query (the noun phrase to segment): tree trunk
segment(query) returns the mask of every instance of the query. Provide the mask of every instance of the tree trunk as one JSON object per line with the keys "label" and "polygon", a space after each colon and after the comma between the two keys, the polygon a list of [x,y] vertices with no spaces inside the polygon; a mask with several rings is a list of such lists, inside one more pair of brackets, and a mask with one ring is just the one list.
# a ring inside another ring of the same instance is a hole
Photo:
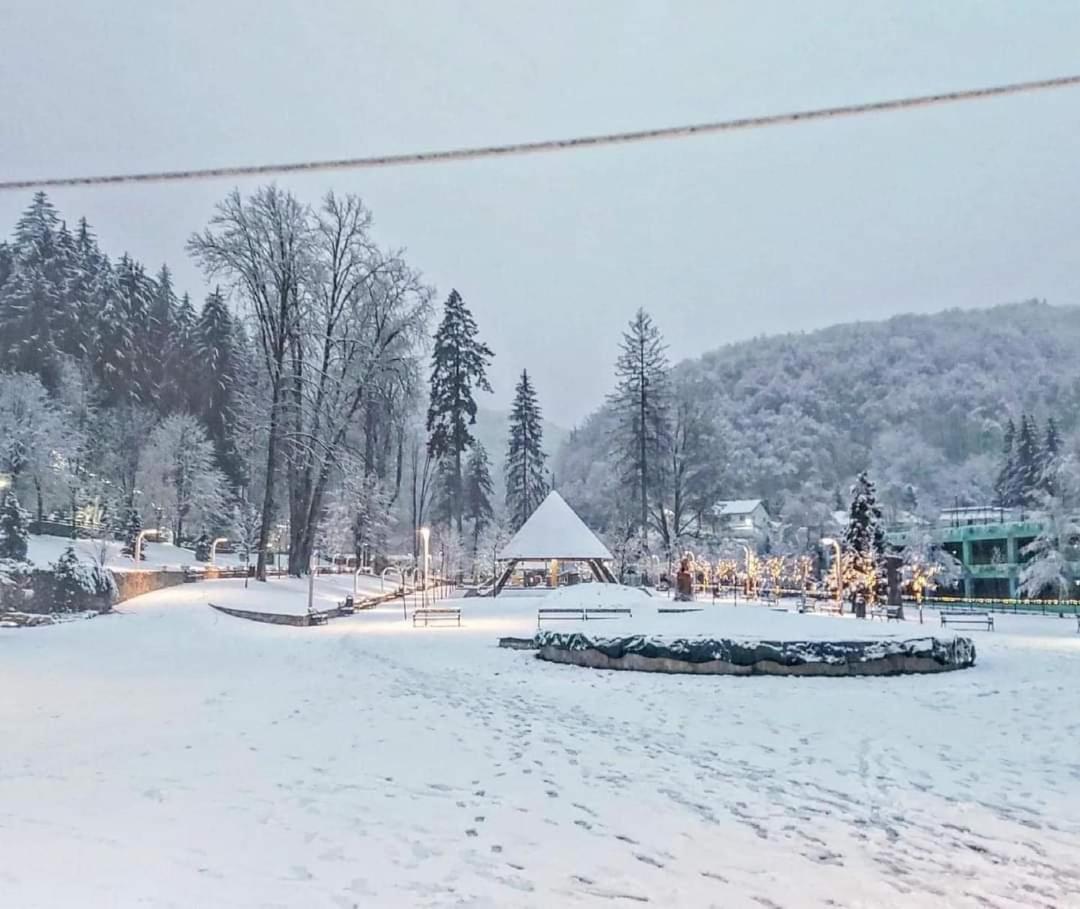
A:
{"label": "tree trunk", "polygon": [[265,582],[267,578],[266,572],[267,550],[274,509],[274,476],[277,458],[279,404],[280,392],[276,382],[272,390],[265,487],[262,513],[259,531],[256,570],[256,579]]}
{"label": "tree trunk", "polygon": [[38,531],[41,532],[41,526],[44,520],[43,497],[42,486],[39,478],[35,475],[34,484],[36,493],[37,515]]}
{"label": "tree trunk", "polygon": [[455,472],[454,507],[457,530],[460,538],[463,532],[462,497],[463,484],[462,475],[461,450],[455,450]]}
{"label": "tree trunk", "polygon": [[646,417],[647,403],[644,352],[644,340],[640,340],[639,377],[639,458],[641,510],[641,531],[643,543],[647,551],[648,501],[647,457],[646,432]]}

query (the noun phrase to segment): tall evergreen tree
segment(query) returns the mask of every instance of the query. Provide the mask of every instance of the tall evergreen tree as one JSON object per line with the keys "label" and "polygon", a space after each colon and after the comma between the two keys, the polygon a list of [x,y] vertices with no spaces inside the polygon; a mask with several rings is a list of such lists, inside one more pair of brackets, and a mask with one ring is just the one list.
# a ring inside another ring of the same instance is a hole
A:
{"label": "tall evergreen tree", "polygon": [[109,262],[99,248],[95,237],[85,218],[80,218],[73,242],[73,266],[70,271],[66,292],[71,317],[68,331],[63,344],[64,349],[78,359],[85,360],[93,357],[94,343],[105,295],[108,291]]}
{"label": "tall evergreen tree", "polygon": [[109,295],[100,315],[99,325],[96,368],[109,404],[123,402],[148,403],[152,398],[148,358],[161,359],[144,341],[148,324],[152,284],[141,265],[125,255],[118,260],[115,271],[115,292]]}
{"label": "tall evergreen tree", "polygon": [[1013,500],[1014,496],[1015,457],[1014,451],[1016,435],[1016,424],[1010,416],[1006,424],[1003,437],[1002,456],[1002,464],[995,482],[994,489],[998,507],[1002,508],[1011,507],[1015,504]]}
{"label": "tall evergreen tree", "polygon": [[449,516],[460,534],[463,529],[463,482],[462,455],[474,440],[469,427],[475,424],[477,408],[473,393],[475,388],[492,392],[486,371],[494,354],[488,346],[479,340],[476,322],[457,290],[452,290],[446,302],[442,321],[435,335],[430,384],[430,400],[426,424],[429,435],[428,446],[430,454],[441,461],[446,461],[445,490]]}
{"label": "tall evergreen tree", "polygon": [[147,317],[147,324],[145,341],[154,355],[147,361],[147,373],[152,389],[151,393],[160,412],[167,413],[183,406],[183,397],[179,392],[181,378],[177,369],[178,340],[176,326],[178,302],[174,289],[170,270],[163,264],[151,286]]}
{"label": "tall evergreen tree", "polygon": [[523,370],[516,389],[510,417],[508,442],[505,467],[507,511],[511,530],[515,531],[521,527],[539,504],[548,491],[545,474],[546,455],[542,448],[543,434],[541,409],[527,371]]}
{"label": "tall evergreen tree", "polygon": [[464,518],[472,524],[472,538],[471,552],[475,561],[480,536],[491,522],[494,514],[491,500],[494,490],[487,453],[483,445],[477,440],[471,447],[465,470],[464,493]]}
{"label": "tall evergreen tree", "polygon": [[20,505],[13,488],[9,486],[5,490],[0,501],[0,559],[7,559],[22,561],[27,558],[29,535],[28,514]]}
{"label": "tall evergreen tree", "polygon": [[223,465],[228,467],[230,475],[235,481],[235,448],[232,430],[235,424],[237,381],[239,366],[234,322],[220,289],[216,288],[205,301],[195,332],[195,355],[199,368],[200,379],[195,385],[197,397],[195,412],[201,415]]}
{"label": "tall evergreen tree", "polygon": [[65,324],[65,286],[70,266],[71,238],[64,228],[55,209],[44,192],[39,192],[17,223],[12,248],[12,270],[0,293],[0,368],[37,374],[48,388],[55,389],[59,380],[62,341]]}
{"label": "tall evergreen tree", "polygon": [[1016,449],[1014,492],[1015,505],[1030,507],[1035,504],[1040,483],[1041,449],[1036,420],[1023,413],[1017,438]]}
{"label": "tall evergreen tree", "polygon": [[188,293],[183,293],[176,310],[173,367],[173,374],[175,385],[175,394],[181,403],[176,409],[184,409],[194,412],[201,412],[197,405],[198,395],[195,390],[196,376],[200,375],[197,352],[197,332],[198,316]]}
{"label": "tall evergreen tree", "polygon": [[639,511],[639,530],[644,541],[647,536],[650,502],[669,433],[670,398],[666,349],[659,329],[645,309],[639,309],[624,332],[615,368],[617,380],[616,390],[607,398],[617,420],[613,440],[626,491],[637,499]]}
{"label": "tall evergreen tree", "polygon": [[1044,493],[1055,495],[1054,475],[1059,461],[1061,445],[1060,438],[1055,419],[1051,416],[1047,421],[1046,432],[1040,453],[1039,480],[1039,487]]}
{"label": "tall evergreen tree", "polygon": [[851,577],[846,583],[854,613],[865,619],[868,609],[874,605],[879,591],[885,580],[885,541],[881,508],[877,503],[874,485],[864,470],[858,476],[853,486],[848,525],[844,537],[844,546],[851,559]]}

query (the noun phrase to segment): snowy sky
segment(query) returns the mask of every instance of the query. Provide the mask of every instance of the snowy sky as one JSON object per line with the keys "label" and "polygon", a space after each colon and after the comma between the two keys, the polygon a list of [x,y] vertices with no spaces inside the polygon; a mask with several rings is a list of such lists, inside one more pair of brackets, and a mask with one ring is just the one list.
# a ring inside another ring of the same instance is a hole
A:
{"label": "snowy sky", "polygon": [[[859,2],[559,2],[363,3],[352,0],[186,2],[0,0],[0,174],[6,178],[288,161],[540,139],[767,113],[1068,74],[1079,69],[1080,5],[1074,2],[912,2],[890,5]],[[523,365],[532,372],[548,417],[567,425],[586,415],[608,390],[619,330],[639,304],[653,311],[677,359],[755,335],[912,311],[981,305],[1037,296],[1055,303],[1080,303],[1076,163],[1080,158],[1080,89],[940,109],[625,148],[392,170],[325,174],[280,181],[310,201],[330,188],[361,193],[374,211],[379,240],[404,247],[443,296],[455,285],[470,304],[496,353],[494,405],[504,404]],[[52,192],[66,217],[87,214],[110,253],[130,252],[152,268],[167,260],[179,285],[201,300],[205,287],[182,247],[232,182]],[[7,232],[31,194],[0,194],[0,225]]]}

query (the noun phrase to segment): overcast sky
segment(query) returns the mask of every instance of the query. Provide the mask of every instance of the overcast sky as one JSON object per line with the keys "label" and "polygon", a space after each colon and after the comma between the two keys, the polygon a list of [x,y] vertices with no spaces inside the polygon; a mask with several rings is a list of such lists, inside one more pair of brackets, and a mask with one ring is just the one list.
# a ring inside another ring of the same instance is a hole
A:
{"label": "overcast sky", "polygon": [[[1080,70],[1080,2],[1010,2],[655,2],[307,2],[0,0],[0,176],[11,178],[302,160],[540,139],[760,114],[1069,74]],[[495,352],[493,405],[505,405],[521,367],[530,369],[548,417],[569,426],[594,408],[609,388],[620,330],[639,305],[655,314],[676,360],[756,335],[956,306],[980,306],[1037,296],[1053,303],[1080,303],[1080,88],[930,110],[621,148],[376,171],[336,172],[279,181],[311,202],[330,189],[360,193],[373,210],[380,242],[403,247],[441,295],[459,288]],[[112,255],[127,251],[153,269],[167,261],[180,287],[201,301],[206,287],[182,247],[234,181],[51,192],[69,221],[85,213]],[[0,194],[0,229],[7,233],[31,194]]]}

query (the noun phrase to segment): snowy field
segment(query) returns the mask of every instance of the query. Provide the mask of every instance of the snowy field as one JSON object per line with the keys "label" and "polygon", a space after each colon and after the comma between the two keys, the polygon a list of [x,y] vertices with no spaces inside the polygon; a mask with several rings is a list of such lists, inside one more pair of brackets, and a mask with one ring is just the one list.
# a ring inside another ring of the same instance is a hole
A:
{"label": "snowy field", "polygon": [[[36,566],[44,568],[58,559],[68,547],[72,546],[80,560],[89,562],[98,560],[103,546],[105,550],[104,567],[117,571],[188,567],[196,569],[207,567],[207,563],[197,561],[192,550],[166,543],[143,542],[144,558],[137,567],[132,557],[122,554],[123,542],[112,540],[103,541],[88,539],[71,540],[66,538],[49,535],[31,535],[29,539],[28,557]],[[226,567],[242,566],[244,562],[238,554],[218,553],[214,562],[219,566]]]}
{"label": "snowy field", "polygon": [[[1080,904],[1080,640],[1074,621],[1000,615],[996,633],[973,631],[980,655],[975,669],[942,675],[879,679],[693,677],[595,671],[540,662],[530,653],[497,649],[497,636],[533,634],[537,605],[556,605],[557,597],[461,601],[465,627],[411,628],[397,603],[311,629],[257,624],[213,612],[207,600],[249,608],[304,599],[304,583],[283,580],[243,592],[243,581],[217,581],[168,589],[121,604],[119,615],[35,630],[0,630],[0,906],[346,907],[351,906],[1064,906]],[[605,623],[605,629],[725,632],[738,637],[897,634],[897,625],[775,613],[762,606],[712,607],[700,614],[658,616],[644,599],[631,620]],[[316,592],[329,604],[351,591],[351,578],[320,578]],[[932,613],[928,625],[907,624],[903,636],[940,631]]]}

